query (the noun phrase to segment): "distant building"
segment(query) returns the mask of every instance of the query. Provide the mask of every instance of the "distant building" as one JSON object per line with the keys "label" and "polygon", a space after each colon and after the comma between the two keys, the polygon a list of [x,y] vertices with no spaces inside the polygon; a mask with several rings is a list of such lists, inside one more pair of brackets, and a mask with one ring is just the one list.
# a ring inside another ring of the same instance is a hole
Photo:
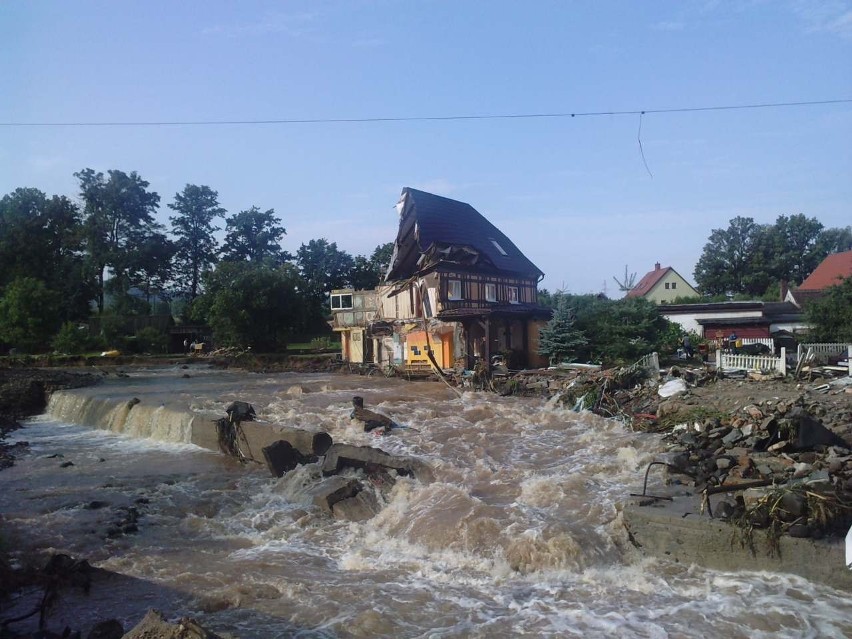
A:
{"label": "distant building", "polygon": [[679,297],[699,297],[699,292],[693,287],[672,267],[662,267],[658,261],[654,269],[646,274],[635,287],[626,293],[626,298],[642,297],[657,304],[669,304]]}
{"label": "distant building", "polygon": [[840,284],[843,280],[852,276],[852,250],[828,255],[802,283],[797,289],[783,290],[787,286],[782,282],[782,294],[784,301],[790,302],[803,309],[809,302],[822,296],[827,288]]}
{"label": "distant building", "polygon": [[[404,188],[397,206],[400,220],[392,258],[384,282],[374,291],[352,291],[352,308],[335,308],[332,297],[333,329],[341,333],[343,357],[353,362],[363,352],[363,361],[428,370],[431,365],[447,368],[460,365],[471,369],[477,359],[488,361],[495,355],[503,355],[510,367],[531,367],[545,365],[547,359],[537,353],[539,330],[551,316],[551,310],[537,305],[537,285],[544,275],[508,238],[469,204],[410,188]],[[357,349],[359,335],[373,344]],[[358,295],[363,297],[363,308],[356,307]],[[349,295],[348,291],[335,291],[333,295]],[[339,305],[350,299],[340,297]]]}

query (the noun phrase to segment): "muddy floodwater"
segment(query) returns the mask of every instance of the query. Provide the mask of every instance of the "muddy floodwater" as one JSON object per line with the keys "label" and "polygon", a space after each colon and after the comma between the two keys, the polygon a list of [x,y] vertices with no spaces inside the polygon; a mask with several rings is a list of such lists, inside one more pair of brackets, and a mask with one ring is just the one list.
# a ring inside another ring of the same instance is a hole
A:
{"label": "muddy floodwater", "polygon": [[[19,548],[69,553],[117,574],[106,587],[97,587],[87,596],[70,593],[51,621],[61,630],[64,620],[76,628],[113,616],[130,628],[152,607],[170,616],[193,616],[210,629],[244,638],[295,637],[493,638],[508,637],[852,637],[852,601],[847,594],[791,575],[752,572],[726,573],[645,558],[630,543],[620,520],[620,505],[631,492],[640,492],[644,469],[659,447],[656,436],[631,432],[618,422],[569,411],[538,399],[501,398],[492,394],[467,392],[460,399],[442,384],[326,374],[257,374],[176,368],[132,371],[127,379],[110,379],[100,386],[56,393],[45,413],[9,438],[31,444],[13,468],[0,472],[0,510],[3,528]],[[434,467],[436,482],[427,484],[401,477],[387,496],[375,490],[384,507],[374,519],[356,523],[336,520],[312,506],[306,490],[321,476],[317,464],[302,466],[277,480],[261,465],[246,465],[188,444],[188,420],[194,414],[220,416],[233,399],[251,402],[261,420],[329,432],[336,442],[377,446],[393,454],[417,456]],[[365,433],[349,419],[351,396],[362,395],[369,406],[412,428],[382,437]],[[138,513],[137,531],[116,535],[133,507]],[[127,415],[127,400],[141,400]]]}

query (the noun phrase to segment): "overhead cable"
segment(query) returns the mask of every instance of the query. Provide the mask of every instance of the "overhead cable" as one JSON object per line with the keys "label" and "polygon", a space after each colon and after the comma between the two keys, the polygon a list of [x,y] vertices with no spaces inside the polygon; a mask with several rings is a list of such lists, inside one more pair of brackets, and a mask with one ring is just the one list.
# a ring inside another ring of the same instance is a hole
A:
{"label": "overhead cable", "polygon": [[349,123],[421,122],[448,121],[561,118],[612,116],[618,116],[740,110],[814,106],[852,103],[852,99],[835,99],[830,100],[767,103],[650,109],[571,112],[460,115],[344,118],[255,119],[231,120],[142,121],[93,121],[37,122],[11,121],[0,122],[1,127],[128,127],[262,125],[324,124]]}

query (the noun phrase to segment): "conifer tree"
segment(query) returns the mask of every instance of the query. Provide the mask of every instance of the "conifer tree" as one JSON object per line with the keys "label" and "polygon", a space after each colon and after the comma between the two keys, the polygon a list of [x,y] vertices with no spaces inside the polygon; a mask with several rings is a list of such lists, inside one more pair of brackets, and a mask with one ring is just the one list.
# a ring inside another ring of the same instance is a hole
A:
{"label": "conifer tree", "polygon": [[587,339],[583,332],[574,326],[575,321],[574,310],[570,307],[568,298],[563,295],[557,295],[553,317],[541,331],[539,341],[539,354],[548,356],[552,363],[557,363],[565,357],[574,355],[578,349],[587,344]]}

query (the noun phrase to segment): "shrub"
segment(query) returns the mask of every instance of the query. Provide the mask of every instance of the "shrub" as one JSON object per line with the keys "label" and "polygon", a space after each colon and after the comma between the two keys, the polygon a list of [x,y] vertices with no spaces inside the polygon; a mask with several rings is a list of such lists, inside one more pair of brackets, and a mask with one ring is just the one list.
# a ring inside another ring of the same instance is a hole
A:
{"label": "shrub", "polygon": [[91,341],[86,327],[79,326],[75,323],[71,322],[66,322],[62,326],[57,334],[52,341],[52,347],[56,352],[72,355],[81,354],[87,351],[91,345]]}

